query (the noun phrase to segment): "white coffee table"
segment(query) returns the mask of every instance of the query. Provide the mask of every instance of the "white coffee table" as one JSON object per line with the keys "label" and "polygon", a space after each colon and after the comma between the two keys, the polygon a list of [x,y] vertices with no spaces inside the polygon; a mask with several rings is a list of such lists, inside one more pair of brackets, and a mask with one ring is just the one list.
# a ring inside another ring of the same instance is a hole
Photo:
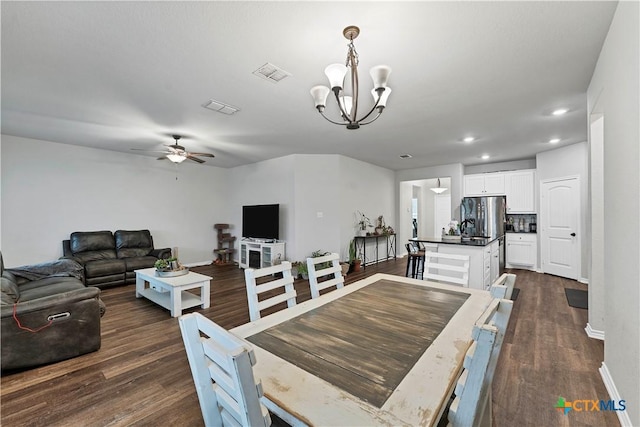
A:
{"label": "white coffee table", "polygon": [[[210,280],[213,278],[194,272],[190,272],[185,275],[174,277],[157,277],[155,268],[135,270],[136,276],[136,298],[144,297],[171,311],[171,317],[177,317],[182,314],[182,310],[200,305],[203,308],[210,308]],[[200,296],[195,294],[187,291],[187,290],[200,288]]]}

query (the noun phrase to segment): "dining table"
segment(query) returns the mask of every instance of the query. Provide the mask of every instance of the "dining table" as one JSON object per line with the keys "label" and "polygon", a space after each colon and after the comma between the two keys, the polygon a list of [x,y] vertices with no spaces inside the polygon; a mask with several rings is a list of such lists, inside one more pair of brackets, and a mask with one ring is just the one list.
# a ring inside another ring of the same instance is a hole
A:
{"label": "dining table", "polygon": [[471,334],[474,325],[491,301],[490,293],[486,291],[386,274],[376,274],[336,290],[232,329],[232,333],[247,340],[253,348],[256,359],[254,375],[261,383],[265,397],[280,409],[296,418],[300,425],[322,426],[435,426],[442,415],[462,368],[464,356],[472,341]]}

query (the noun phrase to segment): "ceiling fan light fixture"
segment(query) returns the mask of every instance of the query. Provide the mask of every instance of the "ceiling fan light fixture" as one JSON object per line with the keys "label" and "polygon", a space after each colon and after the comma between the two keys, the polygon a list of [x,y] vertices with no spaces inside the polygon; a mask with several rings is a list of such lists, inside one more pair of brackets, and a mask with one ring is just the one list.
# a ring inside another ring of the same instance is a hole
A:
{"label": "ceiling fan light fixture", "polygon": [[186,160],[186,157],[179,154],[167,154],[166,156],[170,161],[174,163],[178,163],[178,164]]}

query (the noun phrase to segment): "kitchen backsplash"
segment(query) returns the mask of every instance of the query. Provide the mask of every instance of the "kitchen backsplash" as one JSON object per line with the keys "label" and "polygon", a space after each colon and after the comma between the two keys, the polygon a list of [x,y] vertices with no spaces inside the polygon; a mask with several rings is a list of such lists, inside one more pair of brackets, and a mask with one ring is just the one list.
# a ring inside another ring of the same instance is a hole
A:
{"label": "kitchen backsplash", "polygon": [[508,214],[506,218],[507,219],[506,230],[508,232],[527,232],[525,233],[533,232],[533,233],[537,232],[537,214]]}

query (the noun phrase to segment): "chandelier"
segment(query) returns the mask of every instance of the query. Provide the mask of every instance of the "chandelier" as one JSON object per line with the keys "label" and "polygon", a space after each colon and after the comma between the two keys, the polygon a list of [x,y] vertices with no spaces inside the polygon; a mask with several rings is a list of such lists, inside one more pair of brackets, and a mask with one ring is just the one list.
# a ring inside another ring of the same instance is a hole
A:
{"label": "chandelier", "polygon": [[[357,129],[362,125],[366,125],[376,120],[381,114],[384,109],[391,90],[386,84],[392,69],[384,64],[373,67],[370,71],[374,87],[371,91],[374,101],[374,106],[363,116],[357,119],[359,86],[358,73],[358,54],[353,43],[354,39],[358,36],[360,31],[357,26],[348,26],[343,31],[343,36],[349,40],[347,57],[345,65],[339,64],[332,64],[326,67],[325,73],[330,83],[330,88],[322,85],[314,86],[310,91],[315,102],[315,106],[318,111],[325,119],[334,124],[343,125],[348,129]],[[324,114],[328,93],[333,91],[342,118],[342,122],[332,120]],[[344,82],[349,67],[350,69],[350,84],[351,94],[345,94]],[[366,121],[374,111],[378,111],[376,116]]]}
{"label": "chandelier", "polygon": [[440,178],[438,178],[437,181],[437,187],[434,187],[430,188],[430,190],[437,194],[440,194],[446,191],[448,189],[445,187],[441,187]]}

